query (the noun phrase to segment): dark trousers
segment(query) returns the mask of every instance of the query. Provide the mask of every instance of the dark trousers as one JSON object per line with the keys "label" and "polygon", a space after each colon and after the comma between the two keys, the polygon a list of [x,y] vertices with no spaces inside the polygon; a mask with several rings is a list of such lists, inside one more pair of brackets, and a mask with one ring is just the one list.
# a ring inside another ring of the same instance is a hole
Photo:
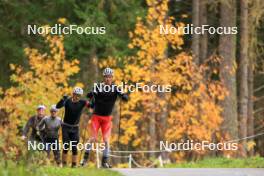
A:
{"label": "dark trousers", "polygon": [[52,149],[56,163],[59,164],[60,162],[60,151],[59,142],[58,138],[54,138],[46,137],[45,139],[44,137],[44,142],[47,148],[46,149],[48,156],[49,158],[50,156],[50,152]]}

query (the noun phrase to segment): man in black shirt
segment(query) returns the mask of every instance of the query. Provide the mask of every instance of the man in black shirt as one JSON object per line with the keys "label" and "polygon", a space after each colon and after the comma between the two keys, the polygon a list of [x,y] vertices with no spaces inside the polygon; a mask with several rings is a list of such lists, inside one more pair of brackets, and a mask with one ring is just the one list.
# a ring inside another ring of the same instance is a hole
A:
{"label": "man in black shirt", "polygon": [[56,108],[60,108],[65,107],[65,112],[62,127],[63,148],[62,161],[62,165],[66,166],[67,157],[67,153],[70,145],[73,147],[71,147],[72,153],[72,167],[76,167],[77,159],[77,145],[79,142],[79,124],[82,111],[84,107],[89,107],[89,102],[80,98],[83,94],[83,89],[79,87],[75,87],[73,91],[72,97],[63,96],[63,98],[57,103]]}
{"label": "man in black shirt", "polygon": [[[115,103],[117,99],[117,97],[119,97],[123,100],[127,101],[128,100],[128,96],[120,91],[121,90],[118,90],[117,86],[113,84],[113,70],[110,68],[106,68],[103,73],[104,78],[104,82],[99,85],[95,86],[93,91],[87,94],[88,98],[93,100],[93,107],[94,109],[93,114],[91,118],[91,124],[92,138],[90,138],[88,142],[91,145],[92,142],[96,142],[97,140],[98,132],[101,127],[101,129],[104,143],[105,143],[105,150],[103,151],[102,166],[103,168],[107,168],[111,167],[107,162],[108,158],[109,148],[109,139],[111,134],[112,122],[112,118],[111,114]],[[90,151],[90,147],[85,151],[85,154],[81,164],[83,167],[87,163]]]}

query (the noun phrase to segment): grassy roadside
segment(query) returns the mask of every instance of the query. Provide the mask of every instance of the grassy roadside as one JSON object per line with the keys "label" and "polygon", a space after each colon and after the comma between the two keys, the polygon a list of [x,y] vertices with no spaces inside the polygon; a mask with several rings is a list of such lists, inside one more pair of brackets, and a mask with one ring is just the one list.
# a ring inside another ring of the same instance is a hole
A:
{"label": "grassy roadside", "polygon": [[[61,168],[52,166],[42,166],[32,165],[28,167],[23,165],[17,165],[13,163],[8,163],[8,167],[4,167],[4,165],[0,163],[0,176],[76,176],[88,176],[86,175],[93,176],[121,176],[121,174],[112,170],[103,169],[89,168],[77,168],[73,169],[69,167],[65,168]],[[164,166],[167,168],[264,168],[264,158],[260,157],[251,157],[253,158],[239,159],[217,158],[207,158],[203,160],[195,162],[189,162],[173,164],[168,164]]]}
{"label": "grassy roadside", "polygon": [[73,168],[75,169],[69,168],[62,168],[50,166],[35,167],[27,168],[29,167],[17,166],[16,167],[0,168],[0,176],[89,176],[122,176],[119,173],[114,171],[105,169],[87,168]]}
{"label": "grassy roadside", "polygon": [[[110,170],[105,169],[87,168],[74,168],[76,169],[68,168],[67,168],[49,167],[45,167],[40,171],[44,174],[43,175],[48,176],[84,176],[122,176],[118,172]],[[38,176],[40,175],[39,173]]]}
{"label": "grassy roadside", "polygon": [[251,158],[241,159],[237,159],[219,158],[206,158],[206,159],[195,162],[189,162],[174,164],[168,164],[164,167],[169,168],[264,168],[264,158],[262,157],[253,157]]}

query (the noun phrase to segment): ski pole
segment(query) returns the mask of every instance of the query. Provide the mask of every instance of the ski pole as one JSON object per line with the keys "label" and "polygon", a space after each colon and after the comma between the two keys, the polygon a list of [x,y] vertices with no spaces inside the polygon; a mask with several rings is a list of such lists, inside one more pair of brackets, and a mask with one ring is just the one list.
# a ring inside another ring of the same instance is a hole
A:
{"label": "ski pole", "polygon": [[119,150],[120,140],[120,132],[121,126],[121,122],[122,114],[121,116],[122,110],[122,100],[120,100],[120,105],[119,109],[120,107],[119,117],[119,121],[118,134],[118,148]]}

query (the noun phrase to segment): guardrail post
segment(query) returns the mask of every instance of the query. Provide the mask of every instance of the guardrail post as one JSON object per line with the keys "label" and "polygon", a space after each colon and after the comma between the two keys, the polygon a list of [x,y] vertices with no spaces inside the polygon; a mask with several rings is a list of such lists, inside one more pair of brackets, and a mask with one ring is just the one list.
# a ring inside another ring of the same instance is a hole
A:
{"label": "guardrail post", "polygon": [[132,154],[129,154],[129,162],[128,165],[129,163],[129,168],[132,168]]}
{"label": "guardrail post", "polygon": [[162,156],[160,154],[158,159],[159,159],[160,168],[161,167],[163,167],[163,163]]}

